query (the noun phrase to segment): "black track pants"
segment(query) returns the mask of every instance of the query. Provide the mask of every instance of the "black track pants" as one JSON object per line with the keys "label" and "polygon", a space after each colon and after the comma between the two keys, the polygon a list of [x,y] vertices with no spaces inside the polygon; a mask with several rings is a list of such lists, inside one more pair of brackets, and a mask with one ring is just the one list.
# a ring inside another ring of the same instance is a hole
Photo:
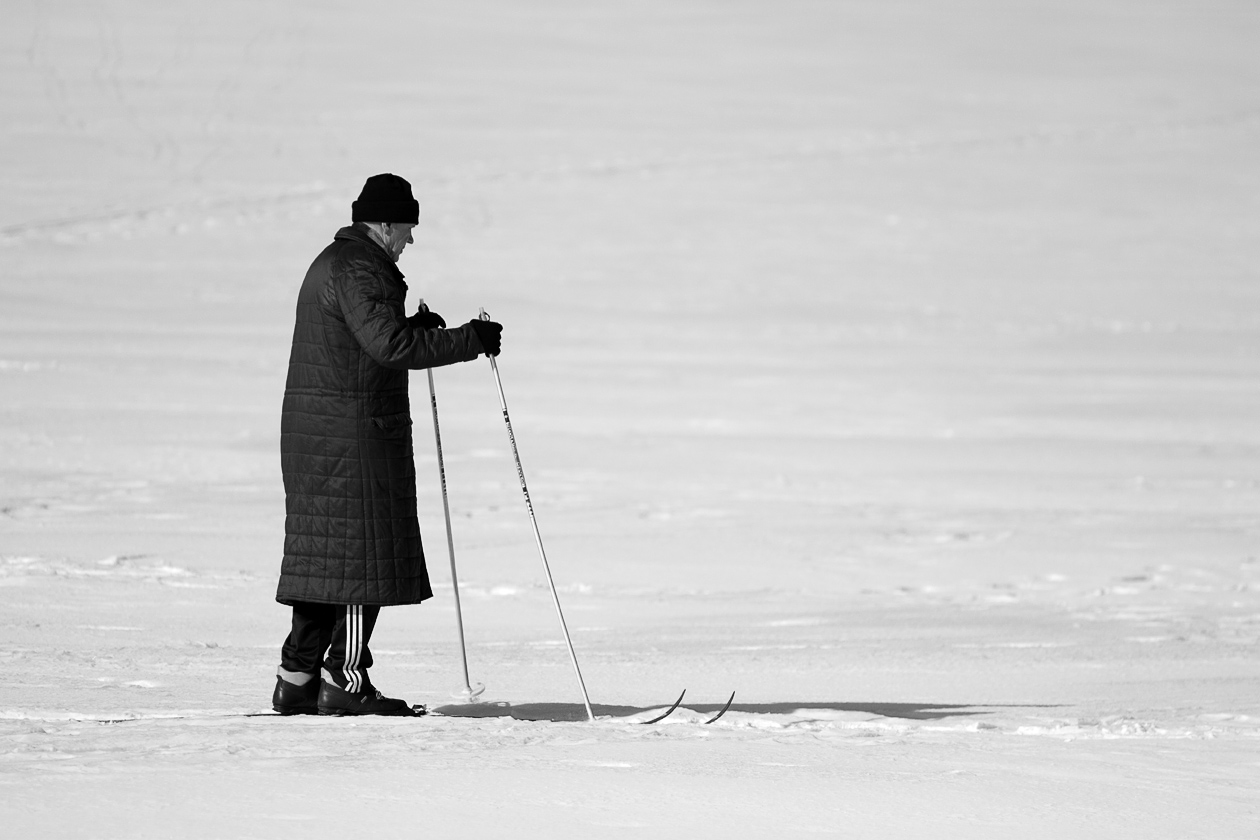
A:
{"label": "black track pants", "polygon": [[352,692],[364,691],[371,685],[367,672],[373,663],[368,644],[381,607],[372,605],[337,605],[303,602],[293,604],[292,628],[282,648],[281,666],[288,671],[318,674],[321,666],[338,686]]}

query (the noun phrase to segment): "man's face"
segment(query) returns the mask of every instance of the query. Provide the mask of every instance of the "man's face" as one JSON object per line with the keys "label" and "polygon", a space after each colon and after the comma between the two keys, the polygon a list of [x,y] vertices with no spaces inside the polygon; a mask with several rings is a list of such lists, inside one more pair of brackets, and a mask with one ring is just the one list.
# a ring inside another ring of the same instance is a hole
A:
{"label": "man's face", "polygon": [[384,228],[387,235],[385,246],[396,263],[407,245],[414,243],[412,232],[415,225],[407,223],[390,223]]}

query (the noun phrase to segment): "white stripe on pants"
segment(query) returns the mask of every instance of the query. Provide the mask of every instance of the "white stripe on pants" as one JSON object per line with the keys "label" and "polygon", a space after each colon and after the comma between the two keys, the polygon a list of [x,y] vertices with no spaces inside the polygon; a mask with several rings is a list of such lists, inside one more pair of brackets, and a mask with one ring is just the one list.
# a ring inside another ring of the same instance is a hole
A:
{"label": "white stripe on pants", "polygon": [[343,667],[343,674],[347,680],[346,691],[353,693],[359,693],[362,689],[362,679],[358,667],[360,661],[362,648],[362,606],[356,605],[348,605],[345,624],[346,632],[345,657]]}

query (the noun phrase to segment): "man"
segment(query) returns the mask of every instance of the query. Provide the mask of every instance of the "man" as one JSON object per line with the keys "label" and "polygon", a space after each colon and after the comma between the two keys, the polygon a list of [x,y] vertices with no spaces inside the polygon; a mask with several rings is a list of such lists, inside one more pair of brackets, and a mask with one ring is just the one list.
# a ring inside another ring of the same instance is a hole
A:
{"label": "man", "polygon": [[381,606],[418,603],[432,596],[418,526],[407,371],[473,360],[480,354],[499,354],[502,325],[480,319],[450,330],[440,316],[425,309],[408,318],[403,310],[407,286],[395,264],[411,238],[420,213],[408,182],[392,173],[370,177],[352,208],[352,226],[342,228],[310,267],[300,290],[281,423],[281,458],[286,497],[286,536],[276,601],[292,607],[292,628],[284,645],[272,703],[281,714],[408,715],[412,708],[403,700],[384,697],[368,679],[372,660],[368,644]]}

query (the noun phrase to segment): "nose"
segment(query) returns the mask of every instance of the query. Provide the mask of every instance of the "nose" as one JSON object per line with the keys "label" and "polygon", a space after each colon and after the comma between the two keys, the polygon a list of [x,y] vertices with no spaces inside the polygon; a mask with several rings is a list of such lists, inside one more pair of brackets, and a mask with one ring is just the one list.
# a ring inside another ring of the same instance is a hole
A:
{"label": "nose", "polygon": [[414,244],[414,240],[413,235],[411,231],[409,231],[408,234],[407,240],[407,244]]}

